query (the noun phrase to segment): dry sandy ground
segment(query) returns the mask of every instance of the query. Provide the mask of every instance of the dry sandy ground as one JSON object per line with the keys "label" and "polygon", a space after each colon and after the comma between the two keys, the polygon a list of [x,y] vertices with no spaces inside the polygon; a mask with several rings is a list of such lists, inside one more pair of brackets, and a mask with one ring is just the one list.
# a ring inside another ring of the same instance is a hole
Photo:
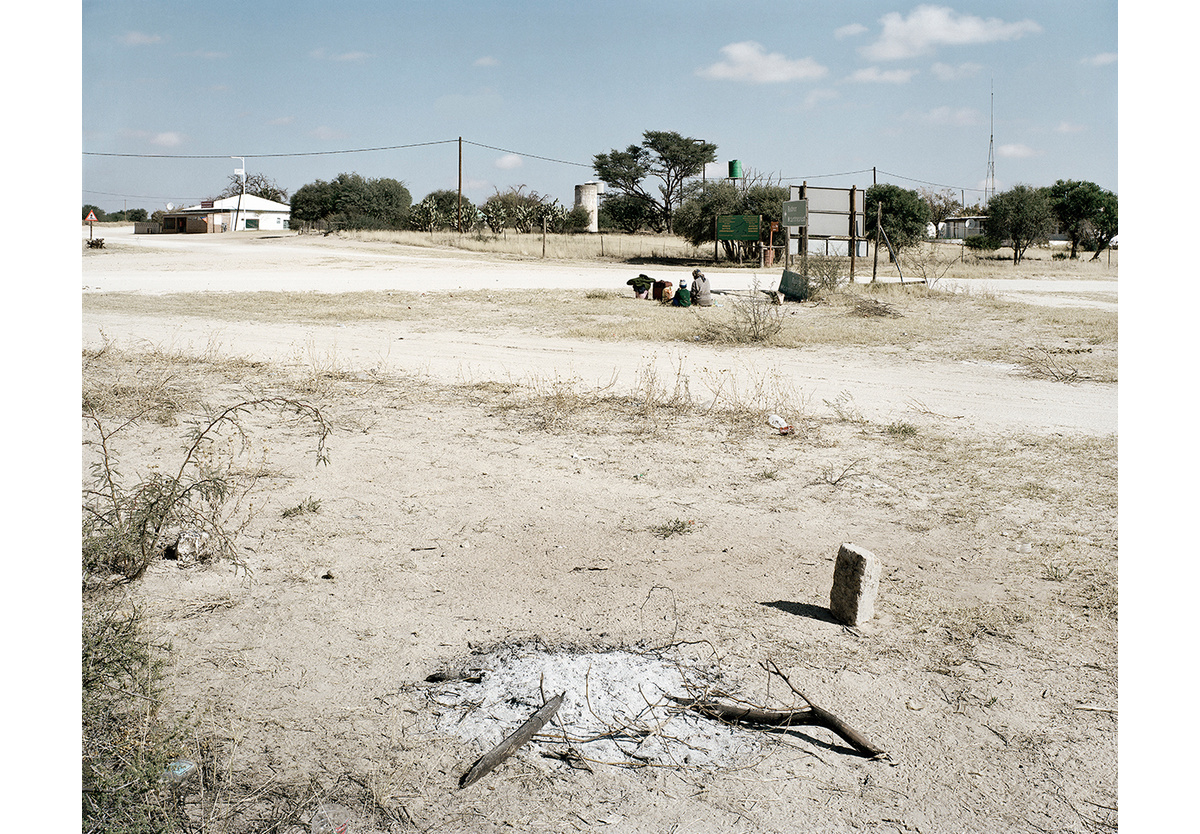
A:
{"label": "dry sandy ground", "polygon": [[[244,568],[154,566],[134,589],[157,634],[171,638],[169,709],[200,727],[193,751],[218,765],[190,812],[199,815],[231,787],[251,799],[235,815],[231,830],[258,830],[280,796],[302,804],[295,831],[306,830],[314,789],[342,803],[355,831],[954,832],[1115,830],[1117,813],[1116,498],[1116,386],[1025,380],[1006,370],[840,350],[802,356],[671,346],[664,374],[725,365],[733,373],[763,362],[807,397],[791,436],[777,434],[756,413],[715,413],[640,397],[630,367],[655,355],[645,347],[514,334],[408,333],[381,323],[314,325],[159,320],[147,315],[84,312],[85,387],[168,374],[171,385],[211,403],[234,402],[249,391],[283,391],[316,401],[336,426],[329,465],[314,467],[306,428],[262,413],[252,423],[250,457],[266,464],[240,544]],[[631,268],[499,262],[313,239],[149,238],[84,257],[84,292],[276,289],[622,288]],[[723,762],[714,735],[688,735],[640,712],[658,698],[648,669],[630,663],[629,676],[646,676],[637,721],[606,711],[601,693],[565,671],[580,653],[620,651],[672,667],[765,707],[803,704],[760,666],[772,659],[805,694],[890,752],[887,760],[862,759],[829,731],[804,726],[772,736],[750,731]],[[571,744],[541,740],[463,791],[456,784],[470,763],[541,703],[561,690],[628,733],[619,752],[594,757],[567,726]],[[844,541],[870,548],[884,564],[877,618],[858,630],[837,625],[826,611],[836,549]],[[119,443],[129,473],[174,459],[185,425],[133,425]],[[503,649],[554,650],[536,687],[500,704],[484,688],[504,673]],[[537,382],[558,374],[604,383],[619,375],[609,395],[586,398]],[[425,684],[429,673],[464,662],[487,668],[480,684]],[[1115,280],[1063,289],[1065,303],[1115,304]],[[1065,281],[1047,279],[1013,288],[1047,304]],[[718,290],[749,287],[753,271],[713,271]],[[666,759],[649,754],[652,740],[684,746]],[[490,723],[491,736],[461,735],[455,725]],[[312,496],[320,511],[283,516]],[[592,762],[546,757],[569,747]]]}

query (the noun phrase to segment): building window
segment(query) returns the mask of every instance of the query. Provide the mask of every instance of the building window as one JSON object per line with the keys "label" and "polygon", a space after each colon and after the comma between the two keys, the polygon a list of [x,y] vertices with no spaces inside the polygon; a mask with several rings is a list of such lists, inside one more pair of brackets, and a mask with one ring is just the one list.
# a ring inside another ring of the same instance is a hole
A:
{"label": "building window", "polygon": [[245,224],[244,228],[247,230],[259,230],[259,219],[255,218],[248,218],[245,220]]}

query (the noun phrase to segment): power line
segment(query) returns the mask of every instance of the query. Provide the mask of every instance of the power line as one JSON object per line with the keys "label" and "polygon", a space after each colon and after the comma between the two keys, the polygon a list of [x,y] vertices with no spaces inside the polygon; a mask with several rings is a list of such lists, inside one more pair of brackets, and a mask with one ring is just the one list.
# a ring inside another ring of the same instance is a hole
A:
{"label": "power line", "polygon": [[486,149],[512,154],[519,156],[562,164],[588,168],[592,168],[592,164],[587,164],[574,162],[529,154],[511,150],[478,143],[463,139],[463,143]]}
{"label": "power line", "polygon": [[836,173],[802,176],[804,177],[781,177],[780,181],[786,181],[803,180],[825,178],[847,176],[862,173],[867,173],[874,169],[861,169],[859,170]]}
{"label": "power line", "polygon": [[[399,145],[327,151],[252,154],[241,154],[242,157],[259,159],[270,158],[316,156],[360,153],[402,149],[456,143],[456,139]],[[83,151],[83,155],[133,158],[201,159],[226,159],[230,158],[228,154],[190,155],[174,154],[149,154],[94,152]]]}
{"label": "power line", "polygon": [[970,190],[983,192],[984,189],[937,183],[916,179],[878,169],[878,173],[908,181],[941,188],[945,188],[962,191]]}

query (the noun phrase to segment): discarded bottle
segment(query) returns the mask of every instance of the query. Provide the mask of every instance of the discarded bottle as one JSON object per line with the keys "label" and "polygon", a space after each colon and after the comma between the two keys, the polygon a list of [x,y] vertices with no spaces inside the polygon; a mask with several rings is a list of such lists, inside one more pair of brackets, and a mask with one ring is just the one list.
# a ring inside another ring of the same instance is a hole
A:
{"label": "discarded bottle", "polygon": [[160,779],[163,782],[177,792],[181,792],[191,787],[198,770],[196,763],[185,759],[176,759],[169,762]]}
{"label": "discarded bottle", "polygon": [[349,834],[348,811],[341,806],[333,803],[319,803],[310,825],[311,834]]}

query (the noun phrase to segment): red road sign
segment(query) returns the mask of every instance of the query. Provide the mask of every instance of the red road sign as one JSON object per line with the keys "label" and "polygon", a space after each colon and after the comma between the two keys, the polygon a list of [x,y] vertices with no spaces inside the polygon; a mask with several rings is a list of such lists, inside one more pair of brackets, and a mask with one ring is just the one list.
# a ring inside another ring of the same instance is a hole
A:
{"label": "red road sign", "polygon": [[89,211],[89,214],[86,219],[87,222],[98,222],[96,217],[94,211]]}

